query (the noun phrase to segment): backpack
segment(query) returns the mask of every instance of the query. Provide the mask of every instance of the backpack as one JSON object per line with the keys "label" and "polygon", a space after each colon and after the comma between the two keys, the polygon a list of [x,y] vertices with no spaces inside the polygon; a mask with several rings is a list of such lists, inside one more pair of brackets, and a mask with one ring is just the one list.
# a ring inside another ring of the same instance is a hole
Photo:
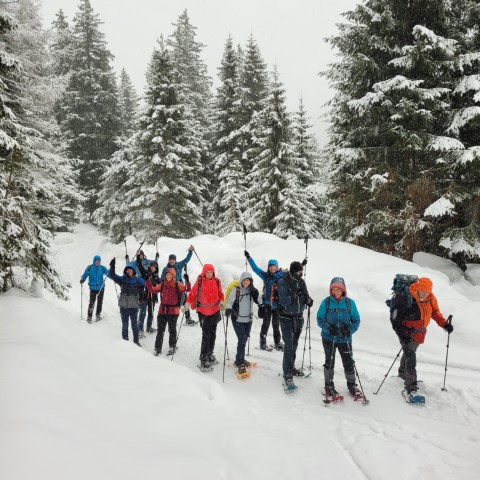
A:
{"label": "backpack", "polygon": [[406,301],[406,307],[408,308],[412,305],[413,301],[412,296],[410,292],[410,286],[418,280],[417,275],[397,274],[396,275],[393,282],[392,291],[393,291],[391,299],[387,299],[385,302],[390,309],[390,311],[397,309],[400,305]]}
{"label": "backpack", "polygon": [[344,310],[334,309],[330,308],[331,301],[331,297],[329,295],[326,300],[326,312],[333,312],[344,311],[351,312],[351,305],[349,297],[345,297],[345,300],[347,308],[348,309]]}
{"label": "backpack", "polygon": [[233,280],[227,287],[225,294],[225,304],[227,304],[231,292],[234,288],[239,286],[239,280]]}

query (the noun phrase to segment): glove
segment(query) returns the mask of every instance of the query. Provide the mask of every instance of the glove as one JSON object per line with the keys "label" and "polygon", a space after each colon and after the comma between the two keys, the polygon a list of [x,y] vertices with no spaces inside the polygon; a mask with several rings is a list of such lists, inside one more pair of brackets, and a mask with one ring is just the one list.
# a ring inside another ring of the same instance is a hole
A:
{"label": "glove", "polygon": [[115,268],[116,261],[114,257],[110,262],[110,264],[109,264],[111,268]]}
{"label": "glove", "polygon": [[232,313],[232,309],[228,308],[227,310],[226,308],[225,314],[228,319],[230,317]]}
{"label": "glove", "polygon": [[159,257],[159,252],[156,252],[155,257],[155,261],[158,261]]}
{"label": "glove", "polygon": [[189,283],[189,277],[187,273],[186,272],[183,276],[184,279],[186,283]]}
{"label": "glove", "polygon": [[350,336],[351,334],[350,329],[348,325],[344,323],[343,322],[340,328],[341,335],[345,338],[351,337]]}
{"label": "glove", "polygon": [[81,278],[80,280],[80,284],[82,284],[86,281],[85,280]]}
{"label": "glove", "polygon": [[253,301],[258,304],[258,301],[259,293],[257,289],[253,288],[251,293]]}
{"label": "glove", "polygon": [[190,245],[188,249],[188,251],[192,251],[195,250],[193,245]]}
{"label": "glove", "polygon": [[302,266],[306,266],[307,265],[307,261],[308,261],[306,257],[302,262],[301,261]]}
{"label": "glove", "polygon": [[314,302],[312,298],[310,297],[309,297],[306,302],[306,304],[308,307],[312,307]]}
{"label": "glove", "polygon": [[127,253],[125,256],[125,260],[127,264],[129,261],[129,257]]}
{"label": "glove", "polygon": [[446,323],[443,327],[444,330],[449,334],[453,332],[454,328],[452,324],[450,323]]}
{"label": "glove", "polygon": [[225,303],[222,301],[220,301],[219,305],[221,310],[224,311],[225,311]]}
{"label": "glove", "polygon": [[246,251],[245,249],[244,254],[247,259],[250,259],[251,257],[248,251]]}
{"label": "glove", "polygon": [[329,324],[329,329],[328,331],[331,336],[339,336],[340,333],[338,328],[337,325],[333,324]]}

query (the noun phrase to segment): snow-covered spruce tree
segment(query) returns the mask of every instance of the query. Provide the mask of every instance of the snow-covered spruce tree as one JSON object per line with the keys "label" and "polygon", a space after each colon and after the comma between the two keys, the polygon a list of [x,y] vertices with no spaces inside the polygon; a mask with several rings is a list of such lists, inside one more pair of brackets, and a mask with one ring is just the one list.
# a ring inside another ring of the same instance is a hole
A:
{"label": "snow-covered spruce tree", "polygon": [[129,205],[129,210],[125,220],[131,225],[133,233],[139,238],[152,240],[161,235],[177,237],[193,236],[202,230],[202,193],[205,189],[205,185],[202,181],[203,169],[201,161],[202,148],[204,144],[193,113],[184,95],[184,86],[171,56],[162,39],[152,56],[147,75],[147,87],[144,100],[145,108],[139,120],[139,128],[135,136],[132,169],[129,173],[129,178],[125,183],[126,192],[125,198]]}
{"label": "snow-covered spruce tree", "polygon": [[61,76],[65,75],[69,73],[72,59],[72,32],[62,8],[56,13],[56,17],[52,24],[52,28],[50,34],[50,44],[49,46],[54,55],[54,63],[53,70],[56,75]]}
{"label": "snow-covered spruce tree", "polygon": [[302,183],[303,170],[308,167],[305,160],[297,156],[293,143],[293,136],[290,117],[285,105],[285,92],[275,66],[272,78],[270,93],[265,102],[265,108],[259,113],[255,113],[252,120],[255,134],[253,150],[256,154],[253,158],[254,166],[248,177],[247,206],[246,216],[252,229],[272,233],[283,238],[292,238],[303,237],[307,234],[313,237],[319,236],[313,217],[315,213],[313,204],[309,201],[307,193]]}
{"label": "snow-covered spruce tree", "polygon": [[215,226],[215,231],[220,235],[224,235],[233,231],[241,231],[242,227],[242,197],[244,193],[242,168],[238,154],[237,140],[231,134],[239,128],[234,105],[236,92],[238,84],[238,58],[230,35],[226,42],[219,72],[220,85],[213,103],[212,122],[212,149],[213,178],[212,183],[213,189],[216,193],[213,199],[212,222]]}
{"label": "snow-covered spruce tree", "polygon": [[[452,93],[450,97],[452,113],[447,131],[462,143],[456,152],[446,152],[442,160],[449,168],[448,174],[425,213],[435,227],[434,238],[458,264],[463,265],[469,262],[480,260],[480,97],[480,1],[460,0],[451,4],[447,13],[449,20],[449,29],[458,43],[457,47],[459,52],[454,61],[452,77]],[[438,253],[444,253],[442,248]]]}
{"label": "snow-covered spruce tree", "polygon": [[410,259],[415,251],[432,249],[432,225],[425,217],[425,209],[430,205],[449,168],[439,161],[439,153],[455,152],[462,145],[447,132],[450,107],[448,103],[451,66],[457,52],[456,42],[448,36],[446,9],[448,2],[423,0],[404,2],[397,0],[370,0],[345,15],[350,23],[341,25],[339,35],[331,38],[329,42],[340,50],[341,60],[330,67],[326,75],[338,92],[331,104],[332,135],[328,151],[331,157],[333,196],[339,216],[340,236],[377,250],[396,254]]}
{"label": "snow-covered spruce tree", "polygon": [[120,117],[120,134],[123,139],[130,137],[134,133],[135,125],[139,104],[139,100],[134,87],[129,77],[124,68],[121,69],[118,93],[118,98]]}
{"label": "snow-covered spruce tree", "polygon": [[106,167],[105,162],[117,149],[116,141],[120,133],[120,120],[118,104],[116,80],[110,64],[112,56],[106,46],[104,35],[100,30],[101,20],[94,12],[89,0],[80,0],[79,10],[74,18],[72,42],[72,59],[69,81],[61,104],[62,112],[58,117],[67,145],[69,156],[79,160],[79,183],[87,198],[85,206],[88,214],[92,213],[97,206],[98,180]]}
{"label": "snow-covered spruce tree", "polygon": [[61,298],[65,298],[65,290],[68,285],[62,278],[50,252],[51,235],[48,229],[53,230],[61,224],[59,195],[66,187],[61,183],[71,178],[68,171],[43,138],[49,135],[49,124],[45,117],[52,105],[51,80],[45,70],[48,64],[45,33],[41,29],[37,3],[30,0],[20,0],[13,3],[5,4],[0,15],[0,94],[1,102],[0,123],[2,140],[0,150],[0,270],[0,288],[4,291],[14,285],[25,289],[29,280],[41,281]]}
{"label": "snow-covered spruce tree", "polygon": [[[238,125],[237,129],[232,132],[231,136],[236,144],[236,155],[241,163],[244,179],[250,173],[254,165],[252,158],[255,154],[253,150],[254,143],[253,139],[256,135],[254,122],[252,124],[252,119],[255,113],[262,111],[265,107],[265,101],[268,94],[268,74],[266,65],[262,57],[257,43],[252,34],[248,40],[240,64],[238,85],[235,97],[234,108],[232,113]],[[245,222],[250,223],[246,217]]]}

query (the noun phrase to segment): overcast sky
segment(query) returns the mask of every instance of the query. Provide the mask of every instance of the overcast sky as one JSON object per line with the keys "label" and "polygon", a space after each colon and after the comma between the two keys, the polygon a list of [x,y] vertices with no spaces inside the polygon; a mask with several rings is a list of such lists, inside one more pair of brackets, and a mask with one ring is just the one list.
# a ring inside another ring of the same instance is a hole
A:
{"label": "overcast sky", "polygon": [[[263,56],[270,68],[276,63],[286,88],[288,107],[292,111],[297,109],[299,99],[302,94],[315,133],[321,144],[326,142],[326,124],[321,117],[325,110],[322,106],[333,96],[326,81],[317,75],[334,59],[334,51],[322,40],[336,32],[335,24],[342,21],[341,13],[353,8],[361,0],[139,0],[91,0],[94,11],[100,15],[110,51],[115,57],[114,66],[118,73],[123,66],[134,83],[139,93],[143,93],[146,67],[157,39],[162,34],[167,37],[173,30],[172,24],[186,7],[192,24],[197,27],[197,39],[206,45],[203,56],[216,86],[218,81],[217,72],[226,38],[231,33],[235,42],[244,45],[251,32],[256,38]],[[70,23],[78,7],[78,0],[42,0],[45,26],[50,26],[56,12],[62,7]]]}

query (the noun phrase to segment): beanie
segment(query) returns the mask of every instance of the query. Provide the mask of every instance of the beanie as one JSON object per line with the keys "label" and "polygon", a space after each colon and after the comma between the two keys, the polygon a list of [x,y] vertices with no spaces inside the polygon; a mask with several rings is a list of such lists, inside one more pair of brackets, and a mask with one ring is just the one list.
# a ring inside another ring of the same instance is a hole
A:
{"label": "beanie", "polygon": [[299,262],[297,261],[293,261],[290,265],[290,269],[289,269],[291,274],[294,274],[298,272],[303,271],[303,265]]}
{"label": "beanie", "polygon": [[176,260],[176,255],[174,254],[170,254],[169,256],[169,260]]}

